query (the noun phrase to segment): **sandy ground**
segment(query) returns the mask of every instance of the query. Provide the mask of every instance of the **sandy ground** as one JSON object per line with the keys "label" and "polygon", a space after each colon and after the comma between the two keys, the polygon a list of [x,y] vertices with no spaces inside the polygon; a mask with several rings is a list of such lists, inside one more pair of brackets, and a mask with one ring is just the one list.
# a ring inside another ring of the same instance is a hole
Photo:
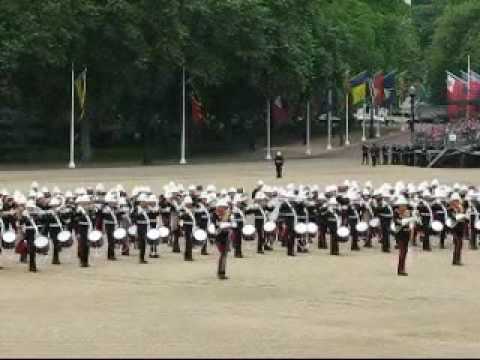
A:
{"label": "sandy ground", "polygon": [[[162,246],[160,259],[152,259],[148,265],[138,265],[134,256],[106,264],[104,253],[92,255],[92,268],[80,269],[72,251],[62,253],[64,263],[61,267],[50,265],[50,259],[39,259],[39,274],[29,274],[25,265],[17,264],[17,257],[4,252],[0,260],[6,268],[1,271],[0,357],[77,357],[81,356],[110,357],[314,357],[395,357],[478,357],[480,353],[480,292],[478,277],[480,273],[480,252],[469,250],[465,241],[462,267],[453,267],[451,242],[448,238],[449,249],[440,250],[435,238],[433,253],[423,253],[420,248],[411,248],[407,260],[408,277],[396,277],[396,252],[382,254],[377,243],[374,249],[363,249],[358,253],[351,253],[348,245],[342,245],[340,257],[331,257],[326,250],[313,249],[310,253],[287,259],[285,249],[278,246],[275,252],[262,255],[255,254],[255,244],[244,244],[246,259],[229,258],[227,271],[231,280],[221,282],[215,278],[217,253],[210,247],[211,256],[200,256],[197,249],[194,263],[184,262],[181,255],[171,253],[167,246]],[[346,179],[372,180],[374,184],[401,179],[421,180],[436,177],[443,181],[459,181],[478,184],[479,170],[419,169],[387,166],[374,169],[358,165],[360,155],[358,146],[328,154],[322,153],[310,160],[287,160],[285,178],[280,181],[274,179],[272,166],[263,162],[220,163],[180,166],[34,171],[0,171],[0,187],[26,189],[33,179],[50,186],[71,187],[78,184],[102,182],[110,186],[120,182],[128,187],[139,182],[158,190],[169,180],[197,183],[214,183],[218,186],[243,186],[249,190],[259,178],[271,184],[294,182],[324,185]]]}

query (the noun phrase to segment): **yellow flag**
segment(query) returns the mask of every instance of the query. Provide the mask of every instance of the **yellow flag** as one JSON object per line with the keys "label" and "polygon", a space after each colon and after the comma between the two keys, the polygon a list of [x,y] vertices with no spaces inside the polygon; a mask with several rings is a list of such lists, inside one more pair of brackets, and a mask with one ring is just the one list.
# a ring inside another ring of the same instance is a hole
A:
{"label": "yellow flag", "polygon": [[84,69],[80,75],[79,75],[75,81],[75,85],[77,92],[77,96],[78,96],[81,113],[80,114],[80,118],[81,120],[84,116],[85,112],[86,98],[86,75],[87,69]]}
{"label": "yellow flag", "polygon": [[367,89],[366,84],[364,83],[357,86],[353,87],[352,88],[352,102],[354,105],[364,101],[366,97]]}

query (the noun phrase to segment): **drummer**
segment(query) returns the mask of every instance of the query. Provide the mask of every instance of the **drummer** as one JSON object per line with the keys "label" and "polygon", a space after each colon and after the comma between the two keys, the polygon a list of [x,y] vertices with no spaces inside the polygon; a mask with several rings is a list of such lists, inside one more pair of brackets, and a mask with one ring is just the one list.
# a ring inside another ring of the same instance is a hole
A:
{"label": "drummer", "polygon": [[[148,215],[150,222],[150,229],[156,229],[159,218],[160,212],[156,196],[154,194],[150,194],[147,199],[148,201],[147,215]],[[159,258],[158,251],[158,246],[159,244],[155,242],[151,242],[150,247],[150,251],[149,258]]]}
{"label": "drummer", "polygon": [[232,236],[234,248],[234,254],[235,258],[243,258],[242,249],[242,231],[245,224],[244,224],[242,208],[243,206],[243,198],[240,194],[234,195],[232,210],[232,225],[233,227],[232,232]]}
{"label": "drummer", "polygon": [[78,243],[78,255],[80,262],[80,267],[89,267],[89,246],[88,235],[92,225],[92,220],[93,212],[90,210],[93,205],[90,195],[84,194],[78,196],[76,200],[76,204],[77,206],[74,219],[74,224],[75,224]]}
{"label": "drummer", "polygon": [[36,251],[34,242],[37,235],[38,227],[40,224],[40,215],[39,210],[36,205],[34,201],[30,200],[26,202],[26,204],[18,199],[17,203],[19,207],[18,210],[21,211],[20,225],[24,227],[25,238],[27,245],[29,260],[29,272],[37,272],[36,259]]}
{"label": "drummer", "polygon": [[148,230],[148,216],[145,212],[148,207],[148,196],[144,193],[140,193],[136,199],[137,203],[136,207],[132,213],[131,217],[137,228],[137,238],[139,250],[139,264],[146,264],[148,263],[145,259],[146,235]]}
{"label": "drummer", "polygon": [[183,201],[183,209],[180,214],[181,227],[182,229],[185,240],[184,261],[193,261],[193,241],[192,236],[194,216],[192,212],[193,210],[193,200],[190,196],[186,196]]}
{"label": "drummer", "polygon": [[53,251],[52,264],[56,265],[60,265],[59,254],[61,250],[60,244],[58,240],[58,235],[61,230],[61,224],[60,220],[56,216],[55,212],[57,212],[61,203],[58,197],[51,197],[48,206],[48,212],[46,216],[46,221],[48,228],[48,234],[53,243]]}
{"label": "drummer", "polygon": [[114,237],[115,225],[117,222],[115,211],[117,211],[118,202],[114,194],[108,193],[104,198],[104,203],[101,209],[101,215],[104,228],[107,238],[108,246],[107,255],[107,259],[111,261],[118,260],[115,256],[115,241]]}

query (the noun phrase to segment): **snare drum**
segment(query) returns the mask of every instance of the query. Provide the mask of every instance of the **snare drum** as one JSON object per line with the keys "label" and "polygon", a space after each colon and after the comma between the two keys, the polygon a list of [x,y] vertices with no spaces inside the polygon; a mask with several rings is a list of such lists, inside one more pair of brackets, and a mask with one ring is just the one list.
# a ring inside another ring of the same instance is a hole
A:
{"label": "snare drum", "polygon": [[34,243],[35,249],[38,254],[46,255],[48,254],[49,246],[49,240],[47,237],[43,236],[39,236],[34,239]]}
{"label": "snare drum", "polygon": [[146,235],[147,237],[147,243],[151,245],[158,245],[160,242],[160,233],[159,229],[155,228],[148,230]]}
{"label": "snare drum", "polygon": [[356,224],[356,231],[361,234],[366,232],[367,231],[369,227],[367,223],[363,221]]}
{"label": "snare drum", "polygon": [[15,248],[16,236],[15,232],[10,230],[5,232],[4,233],[2,239],[2,248],[8,250],[13,249]]}
{"label": "snare drum", "polygon": [[242,233],[245,241],[250,241],[254,240],[254,237],[256,230],[254,226],[250,224],[246,224],[242,229]]}
{"label": "snare drum", "polygon": [[340,226],[337,231],[337,235],[339,243],[340,242],[347,242],[350,234],[350,231],[348,227],[344,226]]}
{"label": "snare drum", "polygon": [[120,242],[124,240],[125,239],[127,235],[127,231],[123,228],[118,228],[114,230],[113,236],[116,241],[116,242]]}
{"label": "snare drum", "polygon": [[442,232],[443,228],[444,228],[443,224],[439,221],[438,220],[434,220],[433,222],[432,220],[431,226],[432,230],[436,233],[438,233]]}
{"label": "snare drum", "polygon": [[318,233],[318,225],[316,224],[317,223],[311,222],[307,224],[307,231],[309,235],[314,236]]}
{"label": "snare drum", "polygon": [[60,246],[63,247],[67,248],[72,246],[73,244],[73,238],[71,232],[64,230],[65,231],[61,231],[57,236],[57,239],[59,243]]}
{"label": "snare drum", "polygon": [[102,247],[104,242],[103,239],[103,233],[97,230],[92,230],[94,231],[89,232],[88,237],[89,242],[91,247],[94,248],[98,248]]}
{"label": "snare drum", "polygon": [[137,226],[135,225],[131,225],[128,229],[128,235],[132,237],[136,237],[137,235]]}
{"label": "snare drum", "polygon": [[380,219],[376,217],[374,218],[372,218],[369,222],[369,226],[373,228],[376,228],[380,226]]}
{"label": "snare drum", "polygon": [[294,230],[297,235],[304,235],[307,231],[307,227],[305,223],[304,223],[301,222],[296,224]]}
{"label": "snare drum", "polygon": [[193,245],[196,246],[200,246],[204,244],[204,243],[207,239],[207,232],[204,230],[200,228],[196,228],[193,232]]}
{"label": "snare drum", "polygon": [[160,238],[165,239],[166,237],[167,239],[170,234],[170,230],[169,228],[165,226],[160,226],[159,229]]}
{"label": "snare drum", "polygon": [[264,223],[264,231],[267,233],[271,233],[275,231],[276,226],[275,222],[271,221]]}

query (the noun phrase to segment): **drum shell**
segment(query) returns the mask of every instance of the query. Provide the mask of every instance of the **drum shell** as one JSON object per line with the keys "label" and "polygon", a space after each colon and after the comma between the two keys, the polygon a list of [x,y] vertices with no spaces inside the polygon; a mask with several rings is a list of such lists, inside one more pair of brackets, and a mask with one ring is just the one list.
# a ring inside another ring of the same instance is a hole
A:
{"label": "drum shell", "polygon": [[49,239],[44,236],[40,236],[34,239],[34,241],[35,251],[39,254],[43,255],[47,255],[49,250]]}
{"label": "drum shell", "polygon": [[1,244],[3,249],[10,250],[15,248],[16,244],[16,236],[15,232],[11,231],[6,231],[3,235]]}
{"label": "drum shell", "polygon": [[294,228],[295,233],[298,235],[304,235],[307,231],[307,229],[306,224],[302,223],[297,223]]}
{"label": "drum shell", "polygon": [[380,219],[378,218],[371,218],[369,222],[369,226],[373,228],[376,228],[380,226]]}
{"label": "drum shell", "polygon": [[158,230],[159,230],[160,238],[168,238],[168,237],[170,234],[170,230],[169,228],[165,226],[160,226]]}
{"label": "drum shell", "polygon": [[265,233],[270,233],[274,232],[276,228],[276,224],[272,221],[270,221],[265,223],[263,228]]}
{"label": "drum shell", "polygon": [[200,228],[197,228],[192,231],[192,240],[194,245],[197,246],[202,246],[205,242],[207,240],[208,236],[206,231]]}
{"label": "drum shell", "polygon": [[246,224],[242,229],[242,234],[244,238],[245,241],[253,241],[255,238],[255,234],[256,230],[254,226],[249,224]]}
{"label": "drum shell", "polygon": [[147,237],[146,235],[147,242],[148,244],[153,245],[158,245],[160,242],[160,234],[159,230],[155,228],[156,229],[149,229],[147,232]]}
{"label": "drum shell", "polygon": [[349,231],[348,227],[344,226],[340,226],[337,231],[337,240],[340,242],[347,242],[350,235],[350,231]]}
{"label": "drum shell", "polygon": [[[61,231],[57,236],[57,240],[60,246],[66,248],[71,247],[73,244],[73,237],[71,233],[67,231]],[[68,239],[67,237],[67,233],[69,234]],[[61,235],[64,234],[66,235]]]}
{"label": "drum shell", "polygon": [[444,226],[443,225],[440,221],[436,220],[435,220],[431,222],[431,228],[433,232],[438,233],[442,231],[443,231]]}
{"label": "drum shell", "polygon": [[358,223],[357,223],[355,227],[357,232],[360,233],[364,233],[368,231],[369,227],[367,223],[363,221]]}
{"label": "drum shell", "polygon": [[91,248],[99,248],[103,246],[104,242],[103,236],[101,232],[97,230],[92,230],[88,235],[88,240]]}
{"label": "drum shell", "polygon": [[318,225],[315,223],[311,222],[307,224],[307,230],[308,234],[313,236],[317,234],[318,232]]}
{"label": "drum shell", "polygon": [[123,241],[126,237],[127,235],[127,231],[123,228],[118,228],[114,230],[113,236],[115,240],[115,241],[119,242]]}
{"label": "drum shell", "polygon": [[131,225],[128,229],[127,231],[129,236],[134,237],[138,236],[137,235],[137,226],[135,225]]}

